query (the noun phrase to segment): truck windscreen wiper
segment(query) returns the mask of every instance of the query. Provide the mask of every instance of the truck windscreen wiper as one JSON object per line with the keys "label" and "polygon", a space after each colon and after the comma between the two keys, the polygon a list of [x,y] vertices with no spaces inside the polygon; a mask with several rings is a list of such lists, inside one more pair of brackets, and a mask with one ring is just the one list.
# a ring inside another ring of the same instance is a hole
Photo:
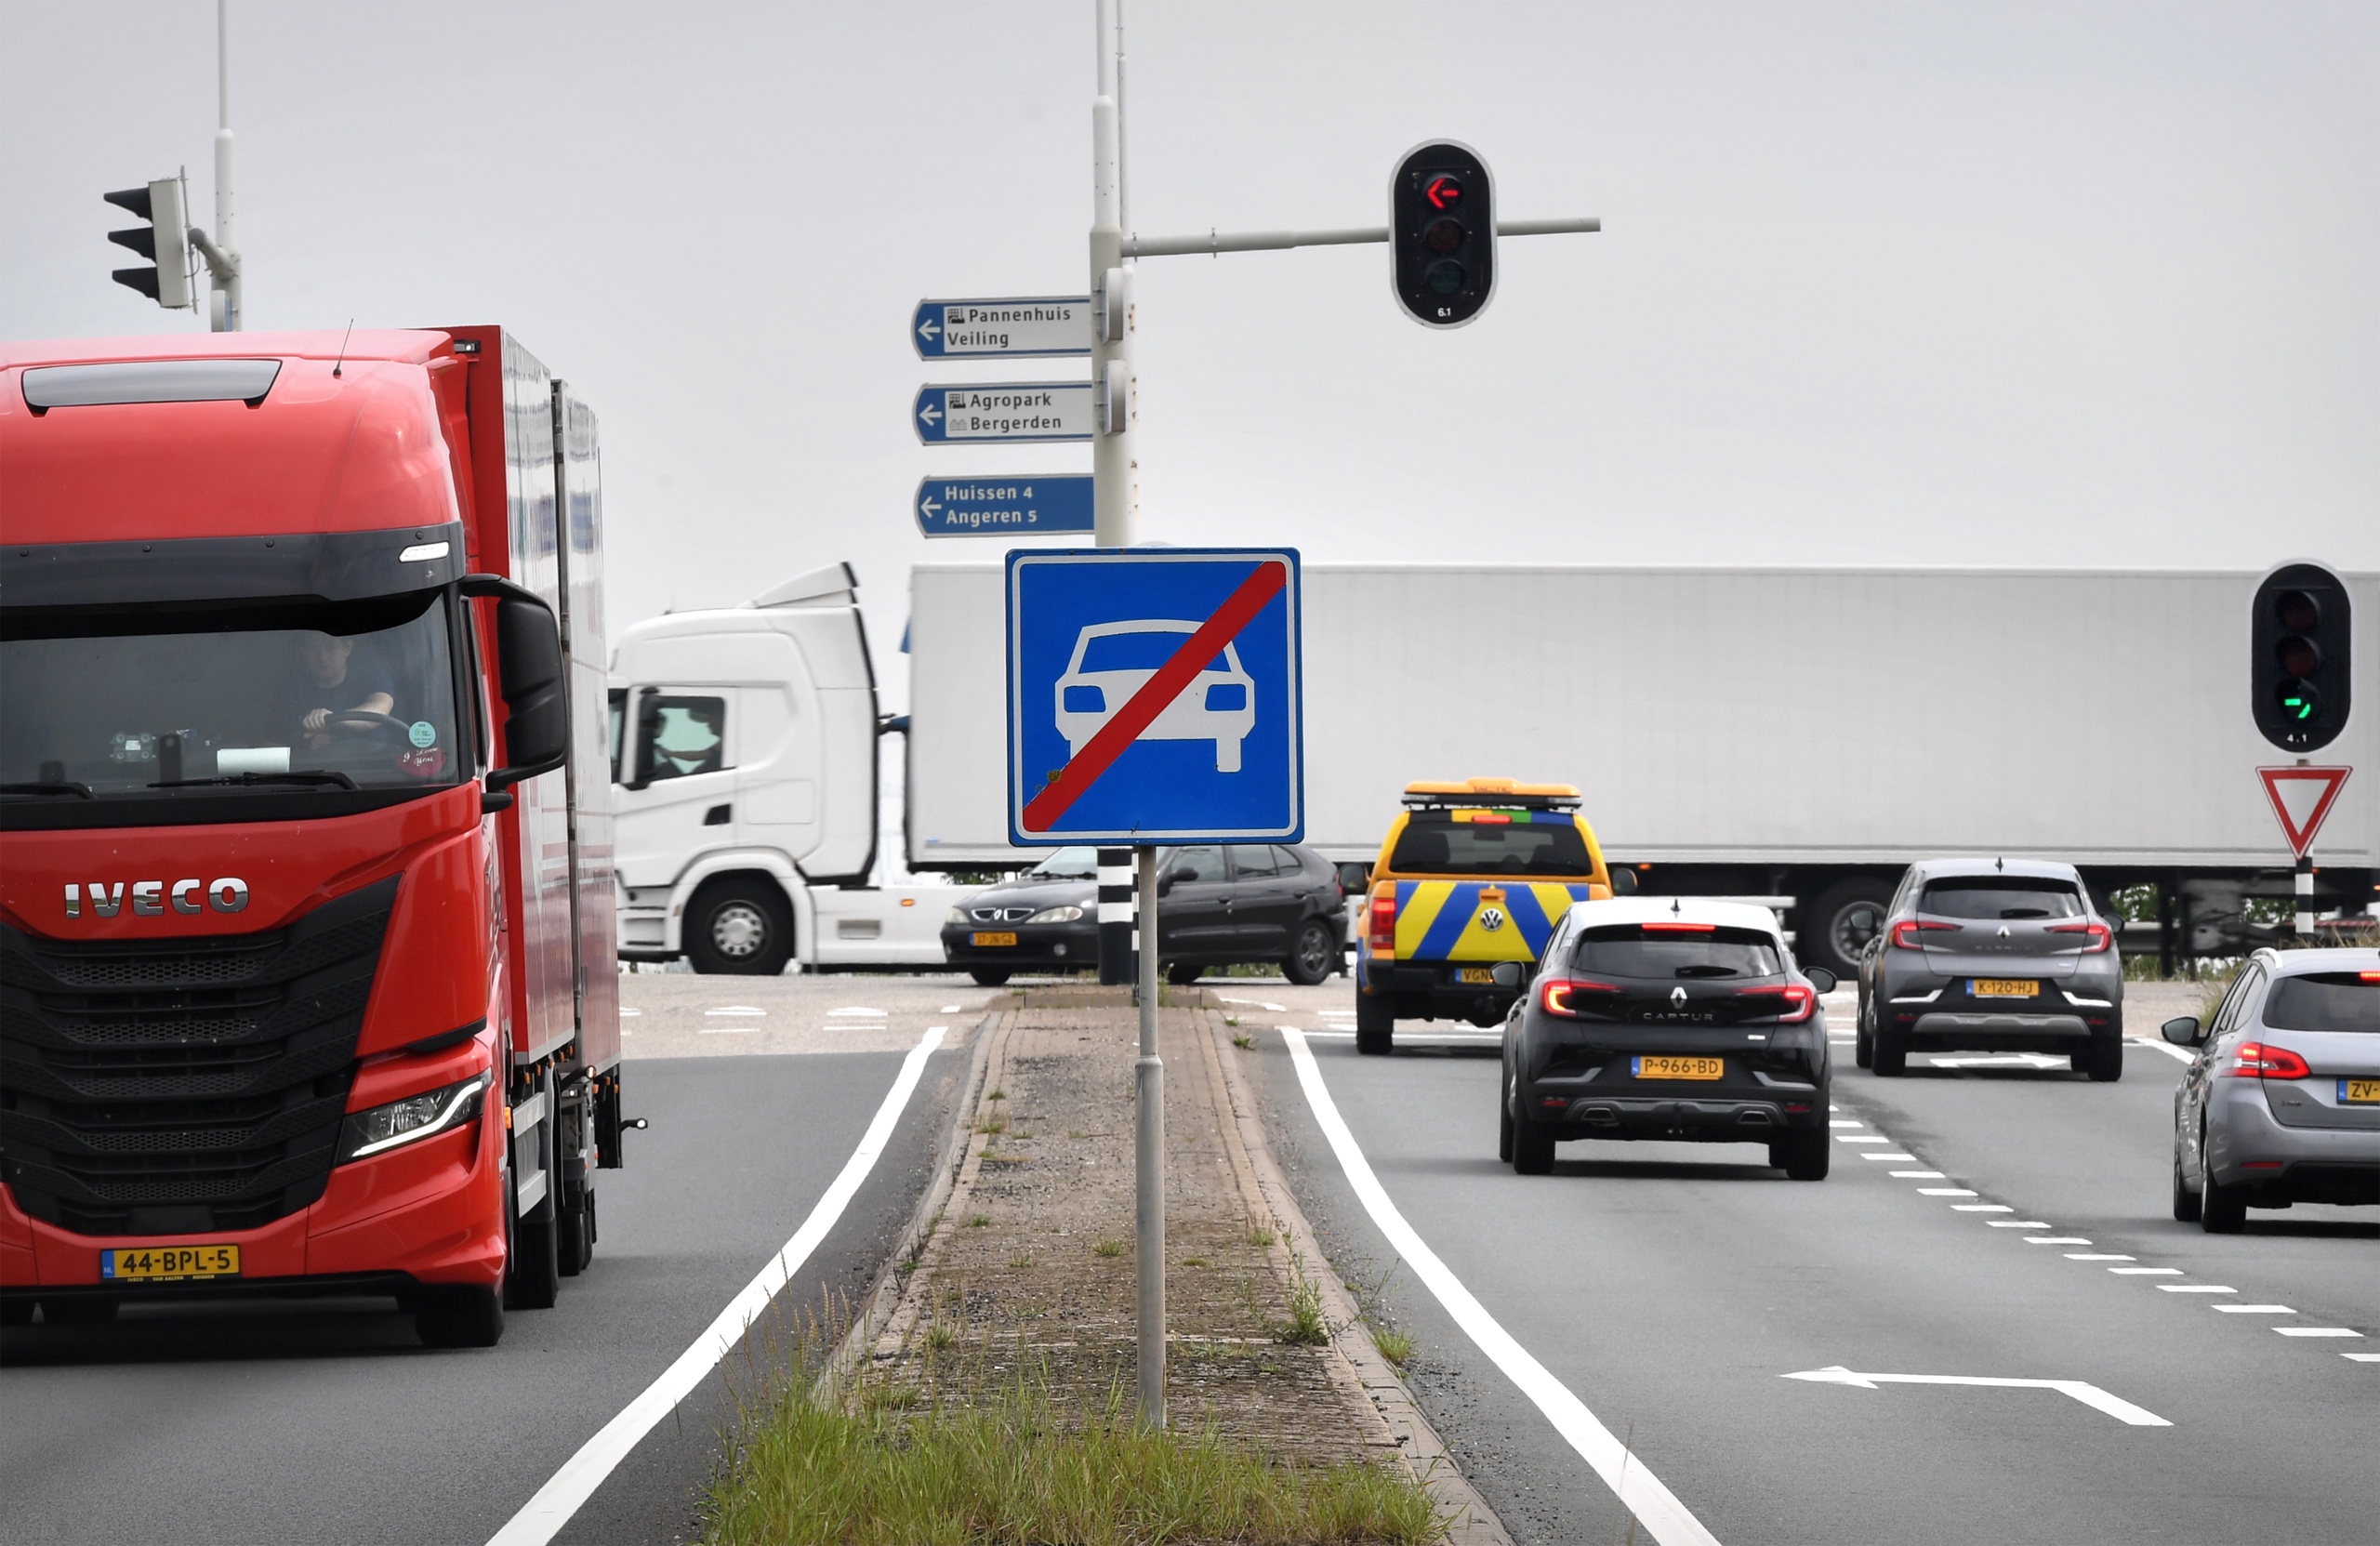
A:
{"label": "truck windscreen wiper", "polygon": [[212,786],[251,786],[268,785],[334,786],[350,791],[360,787],[348,774],[335,771],[258,773],[249,772],[222,776],[154,782],[147,786],[153,788]]}
{"label": "truck windscreen wiper", "polygon": [[73,781],[60,781],[50,783],[0,783],[0,794],[40,796],[58,794],[71,794],[85,799],[94,799],[92,790],[84,783]]}

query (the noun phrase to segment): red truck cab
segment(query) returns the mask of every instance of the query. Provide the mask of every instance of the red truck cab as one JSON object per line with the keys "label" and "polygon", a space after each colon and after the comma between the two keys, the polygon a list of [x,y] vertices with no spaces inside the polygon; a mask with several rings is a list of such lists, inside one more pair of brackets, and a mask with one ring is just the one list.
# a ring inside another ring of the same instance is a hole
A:
{"label": "red truck cab", "polygon": [[501,329],[226,335],[0,346],[0,1313],[7,1322],[102,1320],[137,1295],[392,1294],[432,1344],[490,1345],[506,1309],[549,1306],[596,1243],[595,1170],[621,1161],[620,1054],[605,719],[600,481],[593,414]]}

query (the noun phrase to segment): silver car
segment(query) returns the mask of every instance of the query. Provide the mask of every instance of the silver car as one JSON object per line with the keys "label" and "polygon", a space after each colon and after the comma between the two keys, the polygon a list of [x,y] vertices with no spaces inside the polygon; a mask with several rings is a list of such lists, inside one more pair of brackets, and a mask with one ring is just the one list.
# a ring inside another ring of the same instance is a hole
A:
{"label": "silver car", "polygon": [[2168,1041],[2200,1050],[2175,1094],[2173,1211],[2177,1221],[2200,1222],[2208,1233],[2239,1232],[2248,1208],[2286,1208],[2298,1201],[2380,1206],[2380,949],[2333,948],[2281,951],[2267,948],[2250,958],[2204,1029],[2193,1016],[2168,1021],[2161,1029]]}

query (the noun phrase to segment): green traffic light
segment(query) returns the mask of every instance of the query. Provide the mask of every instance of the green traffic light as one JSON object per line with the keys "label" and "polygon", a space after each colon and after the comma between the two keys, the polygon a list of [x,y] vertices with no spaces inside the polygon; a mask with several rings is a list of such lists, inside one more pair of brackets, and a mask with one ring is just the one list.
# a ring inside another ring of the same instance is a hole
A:
{"label": "green traffic light", "polygon": [[2282,699],[2284,707],[2293,710],[2295,718],[2301,720],[2310,717],[2313,711],[2313,705],[2306,699],[2292,696]]}

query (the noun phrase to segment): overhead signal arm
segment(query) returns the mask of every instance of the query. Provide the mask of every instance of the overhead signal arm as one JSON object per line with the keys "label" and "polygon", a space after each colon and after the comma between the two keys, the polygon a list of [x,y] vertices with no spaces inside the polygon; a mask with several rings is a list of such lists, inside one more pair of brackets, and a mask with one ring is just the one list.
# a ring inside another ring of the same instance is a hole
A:
{"label": "overhead signal arm", "polygon": [[[1390,240],[1391,229],[1385,226],[1302,231],[1282,231],[1223,233],[1212,230],[1206,236],[1154,237],[1126,237],[1121,245],[1126,258],[1221,254],[1226,252],[1276,250],[1329,245],[1383,244]],[[1495,231],[1501,237],[1598,232],[1602,229],[1599,217],[1500,221]]]}

